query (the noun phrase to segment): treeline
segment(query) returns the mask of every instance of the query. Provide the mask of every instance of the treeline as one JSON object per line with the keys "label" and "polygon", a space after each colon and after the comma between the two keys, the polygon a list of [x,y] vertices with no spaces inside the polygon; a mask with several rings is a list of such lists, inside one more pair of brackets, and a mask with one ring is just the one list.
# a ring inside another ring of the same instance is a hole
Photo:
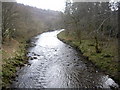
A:
{"label": "treeline", "polygon": [[71,34],[75,36],[79,41],[81,44],[81,40],[85,39],[85,38],[89,40],[91,39],[95,41],[95,46],[97,54],[98,53],[102,51],[103,47],[107,47],[108,43],[111,38],[118,39],[118,12],[117,3],[115,6],[115,3],[103,2],[78,2],[72,3],[70,1],[66,2],[66,7],[64,15],[63,14],[65,26],[64,27],[66,28],[66,32],[67,34]]}
{"label": "treeline", "polygon": [[13,2],[3,2],[2,5],[2,31],[3,43],[5,39],[8,38],[25,39],[29,39],[30,37],[40,33],[44,31],[53,30],[60,28],[60,16],[61,12],[56,11],[48,10],[39,9],[34,7],[26,6],[22,4],[20,4]]}

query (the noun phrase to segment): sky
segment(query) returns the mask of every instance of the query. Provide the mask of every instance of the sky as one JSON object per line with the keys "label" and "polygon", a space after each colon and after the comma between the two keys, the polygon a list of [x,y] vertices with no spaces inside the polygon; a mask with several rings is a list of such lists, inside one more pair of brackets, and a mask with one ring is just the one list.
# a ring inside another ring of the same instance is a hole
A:
{"label": "sky", "polygon": [[[58,11],[64,11],[65,7],[65,1],[67,0],[15,0],[19,3],[23,3],[23,4],[35,7],[43,9],[48,9]],[[72,2],[77,1],[77,2],[84,1],[91,1],[89,2],[95,1],[93,0],[73,0],[74,1]],[[109,1],[109,0],[94,0],[96,1]],[[120,1],[120,0],[110,0],[112,1]],[[69,0],[71,1],[73,1],[71,0]]]}
{"label": "sky", "polygon": [[22,4],[33,6],[38,8],[47,9],[58,11],[63,11],[65,6],[65,0],[17,0],[18,3],[24,3]]}

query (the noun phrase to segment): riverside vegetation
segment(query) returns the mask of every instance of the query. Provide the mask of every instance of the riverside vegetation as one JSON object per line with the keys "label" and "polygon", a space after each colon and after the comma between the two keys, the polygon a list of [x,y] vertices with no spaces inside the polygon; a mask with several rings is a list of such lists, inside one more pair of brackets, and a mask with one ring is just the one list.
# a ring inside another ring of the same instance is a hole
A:
{"label": "riverside vegetation", "polygon": [[117,3],[113,2],[112,3],[108,2],[77,2],[71,3],[70,0],[67,0],[64,14],[63,15],[63,21],[65,29],[65,31],[61,32],[58,36],[58,38],[67,43],[70,44],[80,50],[83,54],[83,55],[88,57],[91,62],[92,62],[103,71],[109,75],[113,78],[118,82],[120,83],[120,79],[119,74],[120,70],[119,61],[119,55],[118,53],[120,48],[118,44],[120,39],[119,35],[119,31],[118,25],[119,25],[118,21],[120,21],[120,4],[118,1]]}
{"label": "riverside vegetation", "polygon": [[88,60],[92,62],[94,65],[105,73],[109,75],[118,82],[119,82],[118,68],[120,68],[117,60],[118,56],[118,53],[116,51],[116,46],[117,40],[116,42],[114,41],[115,42],[111,41],[111,44],[113,45],[108,45],[110,46],[106,48],[100,53],[96,53],[95,48],[94,41],[92,40],[82,40],[80,45],[79,40],[76,40],[73,36],[69,35],[66,35],[64,30],[63,32],[62,30],[62,32],[58,34],[58,38],[64,42],[68,44],[69,44],[82,52],[84,56],[88,57]]}

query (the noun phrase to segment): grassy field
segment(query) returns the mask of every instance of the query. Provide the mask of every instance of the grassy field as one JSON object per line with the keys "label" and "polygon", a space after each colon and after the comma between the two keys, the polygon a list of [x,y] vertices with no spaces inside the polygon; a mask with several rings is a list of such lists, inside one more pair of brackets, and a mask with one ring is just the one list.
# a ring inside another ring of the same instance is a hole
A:
{"label": "grassy field", "polygon": [[80,45],[79,40],[77,40],[74,36],[70,35],[66,35],[64,30],[63,32],[62,32],[58,34],[58,38],[64,42],[71,45],[72,46],[78,49],[82,52],[85,57],[86,55],[93,64],[94,62],[94,65],[100,69],[100,70],[109,75],[119,83],[120,83],[120,78],[118,72],[119,69],[117,68],[120,68],[120,66],[118,64],[118,53],[117,49],[118,49],[117,47],[118,43],[117,45],[117,41],[114,40],[114,39],[110,41],[108,45],[106,45],[108,46],[103,48],[101,53],[96,53],[95,49],[94,40],[86,39],[82,39],[82,43]]}

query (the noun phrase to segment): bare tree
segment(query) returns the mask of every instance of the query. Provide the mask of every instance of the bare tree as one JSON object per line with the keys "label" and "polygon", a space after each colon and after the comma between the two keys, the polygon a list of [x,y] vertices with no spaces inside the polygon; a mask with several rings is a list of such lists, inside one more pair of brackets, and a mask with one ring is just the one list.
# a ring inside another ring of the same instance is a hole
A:
{"label": "bare tree", "polygon": [[15,24],[14,26],[15,19],[16,19],[18,15],[17,16],[17,12],[15,8],[16,8],[15,4],[13,2],[9,3],[11,2],[3,2],[2,5],[2,34],[3,40],[7,37],[11,37],[11,34],[14,32],[15,28]]}

